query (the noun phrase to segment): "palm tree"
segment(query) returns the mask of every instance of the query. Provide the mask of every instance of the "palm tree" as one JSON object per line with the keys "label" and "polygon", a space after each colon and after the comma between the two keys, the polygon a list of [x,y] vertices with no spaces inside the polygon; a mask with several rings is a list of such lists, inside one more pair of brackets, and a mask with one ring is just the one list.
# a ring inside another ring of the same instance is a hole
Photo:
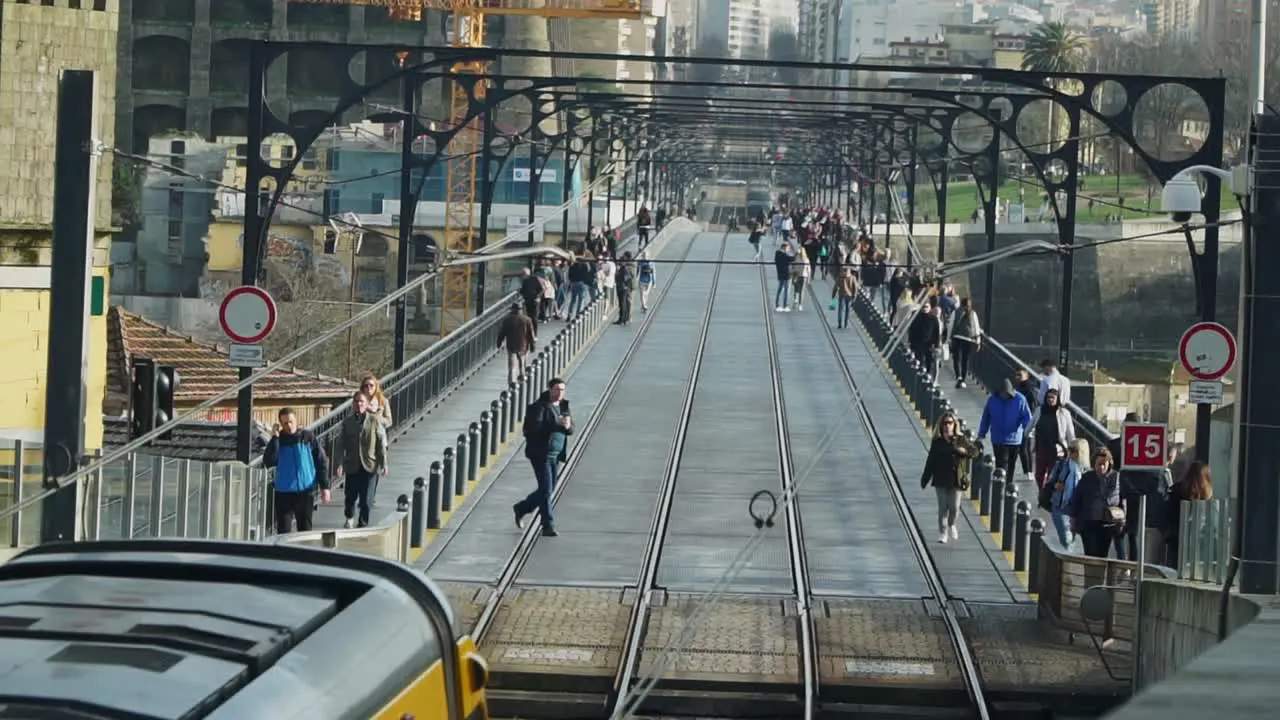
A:
{"label": "palm tree", "polygon": [[[1051,73],[1077,72],[1084,68],[1089,45],[1087,38],[1069,27],[1065,22],[1049,22],[1036,27],[1026,39],[1022,62],[1023,70]],[[1048,138],[1049,149],[1056,147],[1058,117],[1056,112],[1050,112]],[[1060,80],[1049,79],[1050,88],[1058,89]]]}

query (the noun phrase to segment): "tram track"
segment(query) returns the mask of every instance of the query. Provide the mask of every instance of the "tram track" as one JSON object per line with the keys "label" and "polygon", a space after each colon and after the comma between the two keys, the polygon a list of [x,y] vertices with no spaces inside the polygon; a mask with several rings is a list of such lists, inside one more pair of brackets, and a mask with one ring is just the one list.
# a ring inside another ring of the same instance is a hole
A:
{"label": "tram track", "polygon": [[[621,358],[587,423],[575,433],[573,447],[566,462],[561,468],[550,504],[554,509],[574,475],[593,437],[602,424],[608,409],[644,341],[665,304],[672,288],[685,267],[684,263],[697,243],[699,235],[710,235],[714,233],[697,233],[682,257],[664,283],[661,295],[656,299]],[[531,557],[540,536],[539,524],[531,521],[523,531],[517,544],[504,565],[471,630],[471,635],[478,644],[483,644],[493,626],[499,610],[508,599],[512,590]],[[728,235],[726,231],[720,238],[722,258]]]}
{"label": "tram track", "polygon": [[770,290],[766,265],[760,267],[762,313],[765,320],[777,443],[778,442],[781,508],[785,517],[794,593],[796,598],[803,688],[804,720],[812,720],[817,712],[820,693],[819,660],[817,646],[817,631],[814,620],[812,587],[797,490],[789,428],[773,309],[770,304]]}
{"label": "tram track", "polygon": [[[991,720],[991,711],[984,691],[981,670],[966,638],[956,604],[947,589],[940,570],[930,554],[924,532],[911,511],[899,477],[894,469],[887,449],[877,430],[858,383],[840,346],[835,331],[827,318],[819,317],[822,331],[837,361],[838,371],[850,393],[854,413],[861,423],[869,439],[868,446],[891,497],[894,510],[907,537],[913,555],[923,575],[931,596],[929,600],[945,628],[963,684],[976,720]],[[823,302],[811,283],[807,293],[815,308],[823,308]]]}

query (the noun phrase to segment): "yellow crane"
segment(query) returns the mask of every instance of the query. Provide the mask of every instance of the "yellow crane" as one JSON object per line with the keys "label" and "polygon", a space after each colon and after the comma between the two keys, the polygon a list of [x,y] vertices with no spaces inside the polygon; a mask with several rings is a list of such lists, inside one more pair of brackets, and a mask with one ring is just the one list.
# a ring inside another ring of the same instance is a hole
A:
{"label": "yellow crane", "polygon": [[[420,22],[425,11],[434,10],[452,15],[452,47],[477,48],[484,46],[484,15],[530,15],[548,19],[573,18],[605,20],[610,19],[639,19],[651,13],[652,0],[289,0],[294,3],[360,5],[385,8],[393,19],[409,22]],[[467,120],[470,100],[465,85],[454,82],[450,91],[450,127],[465,126],[455,135],[448,150],[445,209],[444,247],[448,254],[470,254],[488,241],[476,237],[477,212],[476,187],[483,133],[479,119]],[[442,280],[440,337],[444,336],[471,317],[473,302],[471,265],[445,269]],[[451,68],[453,73],[484,76],[487,72],[487,62],[459,62]],[[483,99],[487,84],[478,81],[474,90],[479,99]]]}

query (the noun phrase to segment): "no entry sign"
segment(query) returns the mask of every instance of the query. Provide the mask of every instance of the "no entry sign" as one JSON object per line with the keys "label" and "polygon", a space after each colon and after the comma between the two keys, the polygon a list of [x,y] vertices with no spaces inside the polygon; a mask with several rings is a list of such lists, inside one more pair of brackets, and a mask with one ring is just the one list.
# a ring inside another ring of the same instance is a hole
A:
{"label": "no entry sign", "polygon": [[1227,328],[1217,323],[1209,322],[1200,322],[1191,326],[1183,335],[1179,344],[1179,358],[1182,365],[1194,379],[1207,381],[1218,380],[1227,374],[1233,367],[1237,354],[1236,340]]}
{"label": "no entry sign", "polygon": [[268,337],[274,328],[277,317],[277,308],[272,298],[266,291],[254,286],[241,286],[230,291],[221,303],[219,314],[219,320],[222,330],[232,342],[247,345],[258,344]]}

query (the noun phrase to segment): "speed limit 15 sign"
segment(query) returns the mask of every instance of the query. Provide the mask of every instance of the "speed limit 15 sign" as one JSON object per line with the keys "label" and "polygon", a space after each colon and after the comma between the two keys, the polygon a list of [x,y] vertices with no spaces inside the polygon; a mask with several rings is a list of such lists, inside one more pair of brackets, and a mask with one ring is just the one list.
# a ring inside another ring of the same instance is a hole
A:
{"label": "speed limit 15 sign", "polygon": [[1120,458],[1120,470],[1160,470],[1165,467],[1167,442],[1167,427],[1162,424],[1140,423],[1126,423],[1122,430],[1122,458]]}

